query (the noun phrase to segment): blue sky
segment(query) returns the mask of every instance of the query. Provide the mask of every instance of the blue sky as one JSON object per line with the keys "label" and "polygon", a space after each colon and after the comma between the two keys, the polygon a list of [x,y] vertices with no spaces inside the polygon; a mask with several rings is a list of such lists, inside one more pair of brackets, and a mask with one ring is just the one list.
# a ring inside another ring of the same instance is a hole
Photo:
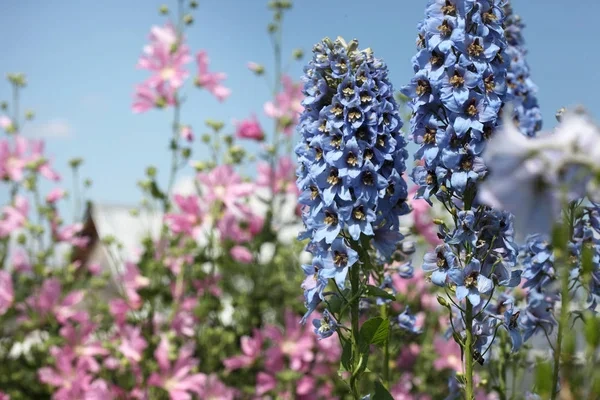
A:
{"label": "blue sky", "polygon": [[[89,196],[100,202],[134,204],[141,198],[135,184],[143,176],[145,167],[151,164],[157,166],[164,181],[170,158],[166,149],[169,138],[170,112],[153,112],[135,116],[130,109],[134,85],[147,77],[146,72],[134,69],[136,62],[152,25],[165,22],[156,10],[162,2],[174,8],[176,1],[130,0],[77,1],[67,0],[48,2],[23,0],[11,2],[4,1],[0,7],[0,36],[3,46],[0,61],[0,73],[25,72],[29,84],[23,95],[21,107],[36,110],[36,120],[28,129],[28,133],[47,136],[47,148],[60,172],[68,178],[67,160],[76,156],[84,157],[83,177],[92,177],[94,184]],[[186,92],[191,100],[184,106],[182,122],[194,126],[197,133],[204,132],[204,119],[211,118],[227,121],[244,118],[254,112],[260,115],[270,93],[264,81],[254,76],[244,67],[249,60],[262,63],[269,69],[272,64],[272,54],[266,27],[272,17],[265,0],[200,0],[193,25],[187,34],[192,50],[206,49],[211,60],[211,69],[228,73],[226,85],[233,90],[232,96],[222,105],[207,93],[188,86]],[[597,47],[597,17],[600,13],[600,2],[593,0],[513,0],[513,6],[527,24],[525,35],[530,52],[528,58],[539,93],[546,129],[555,125],[554,114],[562,105],[584,104],[599,120],[600,82],[595,76],[600,57]],[[288,13],[284,26],[284,54],[289,55],[294,48],[303,48],[307,54],[314,43],[326,36],[359,39],[361,47],[369,47],[388,64],[392,81],[397,89],[410,80],[412,73],[410,58],[415,52],[416,25],[423,16],[426,0],[297,0],[294,9]],[[301,75],[301,63],[294,63],[288,71],[295,79]],[[10,94],[8,84],[0,84],[0,100],[8,100]],[[197,143],[195,158],[202,158],[202,145]],[[0,188],[0,201],[6,199],[5,188]]]}

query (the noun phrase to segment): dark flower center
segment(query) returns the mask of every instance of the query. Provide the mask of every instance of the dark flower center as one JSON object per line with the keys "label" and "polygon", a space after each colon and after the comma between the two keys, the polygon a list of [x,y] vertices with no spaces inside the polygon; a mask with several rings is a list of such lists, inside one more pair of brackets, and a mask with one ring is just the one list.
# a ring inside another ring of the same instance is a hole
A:
{"label": "dark flower center", "polygon": [[323,151],[323,150],[319,148],[315,148],[316,155],[315,157],[317,161],[321,160],[322,159]]}
{"label": "dark flower center", "polygon": [[425,180],[425,181],[427,185],[431,185],[435,183],[435,175],[430,172],[429,172]]}
{"label": "dark flower center", "polygon": [[495,84],[494,80],[493,75],[490,75],[484,79],[484,83],[486,91],[487,93],[494,91],[496,85]]}
{"label": "dark flower center", "polygon": [[351,97],[355,92],[353,88],[351,87],[347,87],[342,90],[343,94],[347,97]]}
{"label": "dark flower center", "polygon": [[325,211],[325,215],[324,222],[328,225],[337,225],[338,223],[338,218],[336,214],[329,211]]}
{"label": "dark flower center", "polygon": [[331,110],[332,113],[337,117],[343,114],[343,109],[340,105],[336,104]]}
{"label": "dark flower center", "polygon": [[323,121],[321,125],[319,126],[318,130],[323,133],[328,132],[327,126],[326,125],[326,121]]}
{"label": "dark flower center", "polygon": [[354,218],[358,220],[365,220],[366,218],[366,214],[365,216],[364,210],[362,206],[358,206],[360,207],[354,208],[353,213]]}
{"label": "dark flower center", "polygon": [[463,77],[457,72],[455,72],[453,76],[450,79],[450,84],[456,88],[463,86],[463,85],[465,81]]}
{"label": "dark flower center", "polygon": [[350,111],[348,114],[348,120],[352,122],[360,119],[361,115],[362,114],[358,111],[354,110],[355,111]]}
{"label": "dark flower center", "polygon": [[448,20],[444,20],[441,25],[437,28],[441,34],[441,35],[445,36],[449,36],[451,34],[452,30],[452,28],[449,23]]}
{"label": "dark flower center", "polygon": [[334,257],[333,257],[335,265],[339,267],[343,267],[347,265],[348,260],[348,256],[346,253],[342,253],[337,251],[334,251]]}
{"label": "dark flower center", "polygon": [[356,156],[353,152],[349,152],[346,159],[347,164],[353,167],[355,167],[358,163],[358,159]]}
{"label": "dark flower center", "polygon": [[311,200],[315,200],[318,196],[318,188],[315,186],[310,186],[311,193],[310,198],[311,196]]}
{"label": "dark flower center", "polygon": [[329,177],[328,175],[327,181],[329,184],[333,186],[339,183],[340,182],[340,178],[338,176],[338,170],[334,168],[330,171]]}
{"label": "dark flower center", "polygon": [[471,99],[467,104],[466,111],[467,114],[472,117],[476,116],[478,113],[478,111],[476,105],[476,101],[475,99]]}
{"label": "dark flower center", "polygon": [[473,287],[477,285],[477,281],[479,274],[480,273],[476,271],[472,271],[465,279],[465,286],[468,287]]}
{"label": "dark flower center", "polygon": [[481,45],[479,41],[479,38],[477,38],[469,45],[468,50],[469,55],[473,57],[478,57],[483,53],[484,49]]}
{"label": "dark flower center", "polygon": [[449,0],[446,0],[445,4],[441,9],[441,10],[444,15],[448,15],[455,16],[456,14],[456,6],[452,4]]}
{"label": "dark flower center", "polygon": [[418,48],[424,48],[425,46],[425,37],[421,34],[419,34],[417,39],[416,44]]}
{"label": "dark flower center", "polygon": [[425,133],[423,137],[423,142],[426,144],[430,144],[435,143],[436,133],[436,128],[426,127],[425,129]]}
{"label": "dark flower center", "polygon": [[373,158],[374,154],[372,150],[373,149],[366,149],[364,153],[364,158],[367,160],[371,160]]}
{"label": "dark flower center", "polygon": [[337,135],[335,135],[331,140],[331,145],[337,149],[339,149],[341,145],[342,140],[341,136]]}
{"label": "dark flower center", "polygon": [[497,16],[491,10],[483,14],[483,21],[487,24],[489,24],[496,21],[497,20]]}
{"label": "dark flower center", "polygon": [[431,88],[429,82],[426,80],[421,79],[417,81],[416,93],[419,97],[427,93],[431,93]]}
{"label": "dark flower center", "polygon": [[438,268],[446,268],[447,266],[447,261],[443,253],[442,252],[438,252],[437,255],[437,260],[436,264]]}
{"label": "dark flower center", "polygon": [[372,186],[374,183],[374,181],[372,173],[369,171],[367,171],[363,173],[362,180],[363,184],[368,186]]}

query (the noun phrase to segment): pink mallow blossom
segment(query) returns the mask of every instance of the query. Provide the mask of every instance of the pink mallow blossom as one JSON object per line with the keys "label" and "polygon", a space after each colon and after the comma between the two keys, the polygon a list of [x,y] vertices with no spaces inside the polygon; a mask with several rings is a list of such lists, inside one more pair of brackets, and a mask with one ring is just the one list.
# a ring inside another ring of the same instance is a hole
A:
{"label": "pink mallow blossom", "polygon": [[232,258],[236,261],[240,263],[247,264],[251,263],[253,260],[253,255],[251,251],[246,247],[238,245],[235,246],[230,249],[230,254]]}
{"label": "pink mallow blossom", "polygon": [[150,36],[150,44],[144,47],[143,54],[138,61],[137,68],[150,70],[153,74],[147,81],[148,87],[155,88],[163,84],[167,84],[174,89],[180,88],[189,74],[184,65],[191,61],[189,49],[184,43],[178,42],[177,33],[172,25],[168,24],[163,27],[153,27]]}
{"label": "pink mallow blossom", "polygon": [[27,150],[27,143],[26,139],[20,136],[15,137],[14,149],[11,149],[10,139],[6,139],[0,140],[0,179],[6,179],[18,182],[22,180],[24,171],[27,161],[25,154]]}
{"label": "pink mallow blossom", "polygon": [[242,355],[231,357],[222,361],[225,367],[230,371],[251,366],[260,356],[262,352],[262,347],[264,342],[262,334],[260,330],[254,328],[253,336],[243,336],[241,339],[241,349],[243,353]]}
{"label": "pink mallow blossom", "polygon": [[155,88],[151,87],[147,82],[140,85],[137,85],[135,89],[134,100],[132,107],[133,113],[142,113],[154,108],[164,108],[170,106],[174,106],[176,103],[174,89],[164,84],[158,84]]}
{"label": "pink mallow blossom", "polygon": [[60,281],[56,277],[45,280],[38,292],[27,300],[27,305],[43,317],[48,317],[52,314],[62,325],[68,320],[74,320],[79,322],[87,319],[87,313],[81,310],[79,306],[84,297],[84,292],[80,290],[76,290],[69,293],[61,300],[62,294],[62,289]]}
{"label": "pink mallow blossom", "polygon": [[438,228],[433,222],[431,214],[431,207],[424,199],[415,199],[413,198],[418,188],[416,185],[409,192],[410,205],[413,211],[412,213],[414,221],[414,227],[418,234],[422,236],[428,244],[434,247],[442,243],[442,240],[437,236]]}
{"label": "pink mallow blossom", "polygon": [[27,216],[29,209],[29,203],[25,197],[17,195],[12,206],[5,206],[1,217],[0,218],[0,239],[8,236],[13,232],[23,227],[27,220]]}
{"label": "pink mallow blossom", "polygon": [[64,198],[66,195],[66,191],[63,189],[58,187],[53,189],[47,194],[46,198],[46,202],[50,204],[53,204]]}
{"label": "pink mallow blossom", "polygon": [[236,128],[236,135],[238,138],[255,140],[260,141],[264,140],[265,135],[255,114],[251,116],[251,117],[238,122],[238,121],[235,122]]}
{"label": "pink mallow blossom", "polygon": [[231,90],[222,85],[221,82],[227,78],[227,74],[220,72],[209,72],[208,68],[209,60],[206,51],[202,50],[196,54],[196,60],[198,68],[198,74],[194,83],[199,87],[205,88],[221,102],[225,100],[231,93]]}
{"label": "pink mallow blossom", "polygon": [[125,267],[125,274],[122,276],[125,293],[130,305],[135,309],[139,308],[141,306],[142,300],[136,290],[149,286],[150,282],[148,278],[142,276],[138,268],[135,264],[128,262]]}
{"label": "pink mallow blossom", "polygon": [[0,116],[0,128],[1,128],[7,131],[12,130],[12,128],[13,124],[11,119],[9,117],[5,116]]}
{"label": "pink mallow blossom", "polygon": [[206,392],[202,390],[206,380],[206,375],[192,372],[193,368],[197,365],[197,360],[192,357],[194,351],[193,344],[189,343],[181,348],[176,361],[172,364],[169,359],[169,342],[164,335],[154,353],[155,359],[157,360],[160,372],[152,374],[147,382],[151,386],[160,387],[166,390],[169,394],[171,400],[188,400],[192,398],[191,393],[199,395],[206,395]]}
{"label": "pink mallow blossom", "polygon": [[55,367],[45,367],[38,370],[38,377],[41,382],[57,388],[52,397],[55,400],[65,400],[80,399],[85,400],[89,398],[85,395],[92,386],[92,377],[89,373],[86,367],[70,347],[62,348],[53,347],[50,351],[55,360]]}
{"label": "pink mallow blossom", "polygon": [[296,179],[296,165],[289,156],[279,158],[274,174],[269,163],[263,162],[258,163],[257,167],[258,175],[256,182],[257,186],[270,188],[275,193],[286,193],[299,194],[295,181]]}
{"label": "pink mallow blossom", "polygon": [[179,208],[180,212],[169,213],[165,215],[165,222],[171,231],[176,234],[185,234],[196,238],[200,232],[206,211],[204,209],[201,205],[202,204],[198,196],[194,195],[184,196],[185,195],[175,194],[173,200]]}
{"label": "pink mallow blossom", "polygon": [[143,352],[147,346],[147,342],[142,335],[141,328],[127,325],[120,329],[119,334],[120,342],[118,349],[129,361],[136,364],[141,361]]}
{"label": "pink mallow blossom", "polygon": [[79,358],[79,364],[92,372],[99,372],[100,366],[95,357],[103,357],[109,354],[108,350],[103,347],[101,341],[92,337],[97,326],[86,318],[81,321],[77,324],[68,321],[60,330],[60,334],[66,341],[68,346],[72,349]]}
{"label": "pink mallow blossom", "polygon": [[181,127],[180,132],[180,134],[181,138],[191,143],[194,139],[194,134],[192,128],[189,126],[188,125]]}
{"label": "pink mallow blossom", "polygon": [[252,240],[252,238],[262,230],[264,223],[264,219],[260,216],[252,213],[249,207],[245,205],[240,205],[237,210],[227,210],[223,216],[219,220],[217,224],[217,228],[221,236],[221,240],[228,239],[238,244],[242,243],[246,243]]}
{"label": "pink mallow blossom", "polygon": [[253,187],[252,183],[243,182],[241,177],[235,171],[231,165],[220,165],[209,172],[203,173],[199,173],[197,177],[199,182],[203,184],[204,195],[202,200],[206,203],[212,203],[216,201],[222,202],[227,208],[235,212],[240,210],[240,200],[252,193]]}
{"label": "pink mallow blossom", "polygon": [[291,135],[295,126],[297,125],[300,114],[304,109],[301,103],[303,97],[301,83],[294,83],[291,77],[284,75],[282,81],[283,88],[281,92],[277,94],[274,101],[265,103],[264,107],[264,111],[266,115],[279,121],[279,124],[285,134]]}
{"label": "pink mallow blossom", "polygon": [[438,358],[433,363],[434,368],[439,371],[448,368],[458,372],[462,371],[461,353],[460,348],[454,340],[447,340],[442,337],[435,337],[433,345]]}
{"label": "pink mallow blossom", "polygon": [[11,274],[4,270],[0,270],[0,315],[5,314],[11,306],[14,300],[14,295],[12,279]]}

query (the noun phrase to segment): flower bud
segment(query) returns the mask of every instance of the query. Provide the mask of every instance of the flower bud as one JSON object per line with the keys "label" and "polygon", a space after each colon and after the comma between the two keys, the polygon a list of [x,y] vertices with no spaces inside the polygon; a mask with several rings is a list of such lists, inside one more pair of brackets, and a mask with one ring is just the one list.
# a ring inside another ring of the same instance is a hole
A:
{"label": "flower bud", "polygon": [[191,0],[189,4],[190,8],[194,9],[198,7],[198,2],[194,0]]}
{"label": "flower bud", "polygon": [[297,60],[301,60],[303,58],[304,54],[303,50],[301,49],[295,49],[292,54],[293,58]]}
{"label": "flower bud", "polygon": [[211,128],[216,132],[219,132],[224,127],[224,123],[222,121],[218,121],[210,119],[205,121],[206,125]]}
{"label": "flower bud", "polygon": [[438,303],[442,306],[444,307],[448,307],[449,305],[448,301],[443,297],[438,295],[437,298]]}
{"label": "flower bud", "polygon": [[77,168],[83,163],[83,159],[81,158],[74,158],[69,161],[69,163],[70,167],[74,169]]}
{"label": "flower bud", "polygon": [[183,22],[187,25],[192,25],[194,21],[193,16],[190,14],[188,14],[183,17]]}
{"label": "flower bud", "polygon": [[28,121],[30,121],[34,119],[35,115],[35,113],[31,110],[27,110],[25,113],[25,119]]}
{"label": "flower bud", "polygon": [[167,15],[169,13],[169,9],[168,6],[163,4],[159,7],[159,11],[161,15]]}
{"label": "flower bud", "polygon": [[152,166],[148,166],[146,170],[146,175],[150,178],[155,178],[156,176],[157,171],[156,167]]}

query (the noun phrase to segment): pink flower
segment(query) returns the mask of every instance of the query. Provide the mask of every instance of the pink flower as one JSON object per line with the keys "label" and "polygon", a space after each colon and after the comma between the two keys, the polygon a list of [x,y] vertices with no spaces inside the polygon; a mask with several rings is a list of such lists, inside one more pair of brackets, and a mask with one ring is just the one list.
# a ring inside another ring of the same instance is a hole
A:
{"label": "pink flower", "polygon": [[56,203],[58,201],[66,196],[66,192],[64,189],[60,188],[54,188],[54,189],[50,191],[46,197],[46,202],[52,204]]}
{"label": "pink flower", "polygon": [[433,247],[434,247],[442,243],[442,240],[437,236],[438,228],[434,223],[430,213],[431,207],[424,199],[414,199],[413,197],[419,187],[415,186],[409,191],[409,202],[413,210],[414,226],[415,230]]}
{"label": "pink flower", "polygon": [[236,212],[229,210],[226,211],[217,224],[217,228],[221,236],[221,240],[229,239],[239,244],[249,242],[257,234],[262,230],[264,223],[264,219],[257,215],[253,214],[247,206],[241,205]]}
{"label": "pink flower", "polygon": [[125,323],[127,314],[131,309],[130,305],[126,301],[122,299],[114,299],[109,302],[109,309],[110,313],[113,317],[118,326],[123,326]]}
{"label": "pink flower", "polygon": [[83,223],[77,223],[65,226],[61,228],[57,227],[55,222],[53,222],[52,227],[54,238],[56,242],[65,242],[70,244],[75,247],[83,248],[86,247],[90,240],[88,237],[84,237],[80,235],[83,228]]}
{"label": "pink flower", "polygon": [[62,289],[60,282],[57,278],[50,278],[45,281],[37,293],[26,301],[27,305],[35,311],[39,313],[41,317],[46,317],[53,315],[62,325],[68,320],[72,320],[80,322],[87,319],[87,313],[78,307],[84,297],[84,292],[80,290],[76,290],[71,292],[61,300]]}
{"label": "pink flower", "polygon": [[148,86],[154,88],[163,84],[167,84],[174,89],[180,88],[189,74],[185,68],[185,64],[189,63],[191,60],[188,47],[183,43],[177,43],[177,33],[172,25],[169,24],[164,27],[153,27],[150,36],[150,44],[144,47],[143,53],[138,62],[137,67],[151,71],[153,74],[147,81]]}
{"label": "pink flower", "polygon": [[58,400],[86,399],[85,394],[90,387],[92,379],[87,370],[79,361],[72,349],[66,348],[60,349],[55,347],[50,350],[52,355],[56,361],[55,368],[45,367],[38,370],[38,377],[41,382],[59,389],[53,393],[53,399]]}
{"label": "pink flower", "polygon": [[217,285],[221,278],[218,274],[213,276],[208,276],[202,280],[196,280],[193,284],[194,288],[197,290],[198,296],[203,296],[207,292],[216,297],[221,296],[222,292],[221,288]]}
{"label": "pink flower", "polygon": [[403,346],[397,361],[398,366],[404,370],[411,370],[419,355],[421,351],[421,347],[416,343],[411,343],[407,346]]}
{"label": "pink flower", "polygon": [[0,128],[1,128],[8,131],[9,130],[11,130],[13,123],[12,125],[12,121],[9,117],[5,116],[0,116]]}
{"label": "pink flower", "polygon": [[14,205],[4,207],[3,212],[2,219],[0,219],[0,238],[7,237],[13,232],[23,227],[27,220],[27,216],[29,209],[29,203],[25,197],[17,195],[14,200]]}
{"label": "pink flower", "polygon": [[10,400],[10,396],[2,392],[0,392],[0,400]]}
{"label": "pink flower", "polygon": [[290,76],[282,76],[283,91],[276,95],[275,101],[265,103],[264,107],[264,111],[266,115],[279,121],[279,124],[285,134],[291,135],[293,131],[293,127],[297,125],[299,116],[303,109],[301,102],[303,98],[301,83],[294,83]]}
{"label": "pink flower", "polygon": [[0,179],[8,179],[17,182],[21,181],[23,177],[23,173],[27,160],[25,156],[27,149],[27,140],[17,135],[15,138],[14,150],[11,150],[10,141],[6,139],[0,141]]}
{"label": "pink flower", "polygon": [[275,193],[286,193],[299,194],[295,180],[295,165],[290,157],[285,156],[280,158],[279,158],[275,172],[273,173],[269,163],[261,162],[257,164],[258,176],[256,182],[257,186],[264,187],[268,187]]}
{"label": "pink flower", "polygon": [[181,128],[180,133],[181,138],[189,142],[193,142],[194,138],[194,135],[191,127],[186,125]]}
{"label": "pink flower", "polygon": [[230,249],[230,254],[235,261],[245,264],[250,264],[253,260],[253,255],[248,248],[247,248],[243,246],[237,245]]}
{"label": "pink flower", "polygon": [[314,353],[312,350],[316,341],[316,337],[309,326],[300,324],[300,318],[294,313],[288,310],[285,314],[285,334],[277,328],[273,327],[265,332],[265,336],[277,344],[277,346],[269,349],[267,352],[266,363],[266,369],[273,372],[278,372],[282,365],[282,357],[289,359],[289,368],[295,371],[300,371],[314,360]]}
{"label": "pink flower", "polygon": [[125,267],[125,273],[122,278],[125,291],[127,298],[131,306],[135,309],[140,308],[142,300],[137,291],[139,289],[148,286],[150,282],[148,278],[141,276],[140,272],[138,268],[135,264],[128,262]]}
{"label": "pink flower", "polygon": [[204,50],[197,53],[196,58],[198,69],[198,74],[195,81],[197,86],[205,88],[221,102],[225,100],[231,93],[231,90],[221,85],[221,81],[225,80],[227,76],[225,73],[212,73],[208,71],[209,58]]}
{"label": "pink flower", "polygon": [[194,310],[199,300],[195,297],[189,297],[182,302],[171,323],[171,329],[181,336],[193,337],[195,333],[195,329],[197,325],[198,321],[194,314]]}
{"label": "pink flower", "polygon": [[119,335],[121,342],[117,349],[131,362],[136,364],[141,361],[143,352],[147,346],[147,342],[142,335],[140,327],[135,327],[130,325],[126,325],[119,331]]}
{"label": "pink flower", "polygon": [[263,131],[254,113],[250,118],[235,123],[236,127],[236,136],[239,138],[250,139],[260,141],[264,140],[265,136]]}
{"label": "pink flower", "polygon": [[32,267],[29,261],[28,255],[24,249],[20,248],[16,248],[12,256],[11,260],[14,271],[19,273],[30,272],[32,271]]}
{"label": "pink flower", "polygon": [[0,270],[0,315],[2,315],[8,311],[12,304],[14,299],[14,294],[12,281],[12,277],[8,272],[4,270]]}
{"label": "pink flower", "polygon": [[163,388],[168,392],[171,400],[187,400],[191,399],[190,393],[195,393],[199,395],[207,395],[203,388],[206,378],[205,374],[192,374],[192,368],[197,364],[197,360],[192,358],[193,350],[193,344],[190,343],[181,348],[178,358],[172,365],[169,359],[169,343],[166,337],[162,335],[161,340],[154,353],[155,358],[158,362],[160,373],[153,373],[148,380],[148,385]]}
{"label": "pink flower", "polygon": [[100,356],[105,356],[109,354],[108,350],[104,348],[99,340],[93,338],[93,334],[95,333],[96,325],[92,323],[86,318],[76,325],[68,321],[60,330],[60,335],[66,340],[67,344],[75,353],[79,358],[78,363],[83,367],[92,372],[96,372],[101,368],[95,357]]}
{"label": "pink flower", "polygon": [[205,399],[234,400],[238,394],[236,390],[228,387],[219,380],[216,374],[211,374],[206,376],[202,385],[201,392]]}
{"label": "pink flower", "polygon": [[47,179],[53,181],[59,181],[61,178],[59,174],[52,168],[49,162],[44,155],[44,151],[45,145],[43,140],[32,140],[30,143],[31,154],[27,162],[34,164],[38,172]]}
{"label": "pink flower", "polygon": [[172,106],[176,104],[175,95],[175,90],[172,88],[164,84],[159,84],[154,88],[150,86],[146,81],[144,84],[138,85],[136,87],[132,109],[134,113],[142,113],[154,108],[163,108],[168,106]]}
{"label": "pink flower", "polygon": [[255,62],[248,62],[247,65],[247,67],[249,70],[258,74],[261,74],[263,71],[264,73],[264,67],[261,65]]}
{"label": "pink flower", "polygon": [[446,340],[440,337],[435,337],[433,345],[438,358],[433,363],[434,368],[439,371],[448,368],[458,372],[462,372],[462,365],[460,348],[456,342],[452,340]]}
{"label": "pink flower", "polygon": [[203,220],[206,213],[203,207],[201,207],[201,202],[199,197],[194,195],[185,196],[176,194],[173,199],[178,206],[181,212],[179,213],[170,213],[165,215],[165,222],[172,232],[176,234],[185,234],[193,237],[197,237],[202,227]]}
{"label": "pink flower", "polygon": [[272,375],[261,371],[257,374],[255,391],[256,395],[261,396],[265,394],[274,389],[277,385],[277,379]]}
{"label": "pink flower", "polygon": [[240,211],[240,200],[252,193],[253,189],[253,184],[243,182],[241,178],[234,170],[232,166],[228,165],[220,165],[209,172],[198,174],[198,180],[204,185],[203,190],[205,191],[203,199],[204,203],[211,203],[217,201],[224,203],[227,208],[236,211]]}
{"label": "pink flower", "polygon": [[259,329],[254,329],[252,337],[248,336],[243,336],[241,339],[241,349],[243,353],[242,355],[236,356],[223,360],[223,364],[225,365],[226,369],[230,371],[251,366],[255,361],[261,355],[263,343],[263,336]]}

